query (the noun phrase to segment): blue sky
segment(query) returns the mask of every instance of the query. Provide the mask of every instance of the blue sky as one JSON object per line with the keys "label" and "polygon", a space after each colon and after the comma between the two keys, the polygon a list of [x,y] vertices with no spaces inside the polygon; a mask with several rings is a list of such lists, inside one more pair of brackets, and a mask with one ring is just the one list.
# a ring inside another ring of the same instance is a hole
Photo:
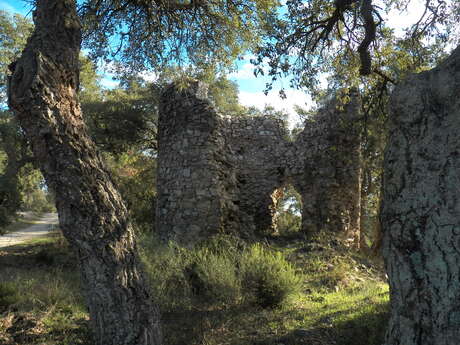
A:
{"label": "blue sky", "polygon": [[[263,90],[268,79],[261,77],[255,78],[253,74],[253,68],[249,61],[250,56],[245,56],[243,60],[236,62],[238,70],[230,74],[230,79],[236,81],[240,89],[239,98],[241,104],[248,106],[255,106],[263,109],[265,104],[269,104],[280,110],[284,110],[289,113],[291,124],[297,121],[297,117],[294,111],[294,105],[305,106],[306,103],[310,104],[309,98],[304,91],[289,88],[288,80],[281,80],[276,83],[272,91],[265,97]],[[386,19],[388,24],[400,31],[403,27],[415,22],[422,12],[423,6],[422,0],[412,0],[407,12],[402,15],[396,13],[390,14]],[[31,4],[18,0],[0,0],[0,10],[4,10],[8,12],[17,13],[27,16],[31,16]],[[107,87],[113,87],[114,83],[110,77],[105,77],[102,83]],[[278,92],[283,86],[286,90],[287,99],[282,99],[279,97]],[[379,1],[375,1],[384,3],[384,0]]]}
{"label": "blue sky", "polygon": [[17,13],[21,14],[25,16],[29,13],[31,8],[30,4],[27,3],[22,1],[14,0],[0,0],[0,10],[3,10],[9,12]]}

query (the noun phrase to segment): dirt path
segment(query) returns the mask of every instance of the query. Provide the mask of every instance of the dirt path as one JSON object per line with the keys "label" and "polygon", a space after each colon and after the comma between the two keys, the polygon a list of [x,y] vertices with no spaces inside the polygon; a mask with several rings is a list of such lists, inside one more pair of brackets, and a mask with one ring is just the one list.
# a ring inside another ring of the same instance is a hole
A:
{"label": "dirt path", "polygon": [[14,232],[8,233],[0,237],[0,248],[22,243],[27,240],[41,236],[51,231],[58,223],[58,218],[56,213],[45,213],[42,217],[35,221],[33,221],[37,224],[32,224],[27,228]]}

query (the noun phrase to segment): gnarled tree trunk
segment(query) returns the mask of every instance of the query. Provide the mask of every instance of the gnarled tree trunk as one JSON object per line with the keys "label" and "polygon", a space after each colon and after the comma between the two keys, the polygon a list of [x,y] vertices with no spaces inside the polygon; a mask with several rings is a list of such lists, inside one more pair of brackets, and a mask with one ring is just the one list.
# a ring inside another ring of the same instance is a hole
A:
{"label": "gnarled tree trunk", "polygon": [[385,345],[457,345],[460,340],[460,96],[460,47],[448,58],[434,70],[411,76],[394,90],[391,100],[390,135],[384,163],[384,191],[381,217],[383,229],[383,250],[390,282],[391,298],[391,316]]}
{"label": "gnarled tree trunk", "polygon": [[140,270],[133,233],[124,204],[86,131],[77,97],[79,69],[78,60],[81,37],[81,29],[73,0],[38,0],[34,14],[35,30],[19,60],[10,67],[12,71],[9,87],[9,103],[31,143],[34,154],[49,185],[56,192],[56,201],[61,227],[65,236],[78,253],[83,283],[97,345],[154,345],[161,344],[158,310],[151,302]]}

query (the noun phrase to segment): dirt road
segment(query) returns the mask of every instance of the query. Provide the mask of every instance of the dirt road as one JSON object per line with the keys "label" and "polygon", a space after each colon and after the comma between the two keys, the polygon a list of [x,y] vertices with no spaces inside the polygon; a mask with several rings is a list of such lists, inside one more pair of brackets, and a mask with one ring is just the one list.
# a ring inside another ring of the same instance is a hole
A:
{"label": "dirt road", "polygon": [[44,235],[51,231],[58,223],[58,218],[56,213],[46,213],[41,217],[32,224],[27,228],[0,236],[0,248],[22,243],[27,240]]}

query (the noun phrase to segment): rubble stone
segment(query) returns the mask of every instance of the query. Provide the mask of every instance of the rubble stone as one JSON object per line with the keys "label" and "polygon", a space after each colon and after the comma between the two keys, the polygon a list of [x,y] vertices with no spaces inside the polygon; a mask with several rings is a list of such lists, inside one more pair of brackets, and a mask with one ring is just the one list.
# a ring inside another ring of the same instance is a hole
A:
{"label": "rubble stone", "polygon": [[232,117],[220,115],[206,95],[206,83],[196,82],[184,91],[172,85],[164,91],[160,103],[158,140],[159,148],[157,185],[157,204],[156,229],[163,240],[174,240],[185,245],[191,245],[220,232],[232,232],[244,237],[251,237],[255,234],[275,231],[274,220],[276,205],[281,196],[282,187],[290,182],[302,197],[302,230],[311,234],[324,228],[353,235],[359,230],[360,199],[360,147],[359,130],[356,124],[359,113],[359,103],[357,95],[351,95],[351,100],[340,109],[338,101],[333,100],[308,122],[295,141],[290,140],[290,133],[281,120],[269,117]]}

